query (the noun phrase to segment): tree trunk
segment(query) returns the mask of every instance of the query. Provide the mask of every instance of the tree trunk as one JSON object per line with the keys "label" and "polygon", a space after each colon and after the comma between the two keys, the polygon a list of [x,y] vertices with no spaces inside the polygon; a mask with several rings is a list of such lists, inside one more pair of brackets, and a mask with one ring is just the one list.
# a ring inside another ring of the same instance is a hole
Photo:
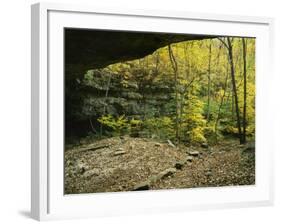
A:
{"label": "tree trunk", "polygon": [[208,70],[208,92],[207,107],[207,122],[209,122],[210,116],[210,93],[211,77],[211,62],[212,48],[211,41],[213,40],[210,40],[209,49],[209,55]]}
{"label": "tree trunk", "polygon": [[222,97],[221,98],[221,99],[217,115],[217,118],[215,124],[215,133],[217,137],[217,128],[220,118],[221,109],[223,104],[224,99],[226,94],[227,86],[228,79],[229,73],[228,69],[227,68],[226,74],[224,86],[224,92]]}
{"label": "tree trunk", "polygon": [[175,91],[176,115],[176,123],[175,132],[177,144],[178,144],[179,140],[179,125],[178,108],[178,90],[177,86],[178,72],[178,67],[177,62],[174,56],[171,45],[168,45],[169,56],[170,58],[171,63],[174,73],[174,79]]}
{"label": "tree trunk", "polygon": [[233,58],[233,52],[232,45],[231,41],[229,37],[227,37],[228,53],[229,55],[230,71],[232,81],[233,93],[235,102],[236,117],[237,121],[237,125],[239,136],[240,142],[242,145],[242,133],[241,128],[240,117],[238,101],[237,89],[236,87],[235,74]]}
{"label": "tree trunk", "polygon": [[[106,111],[107,105],[106,106],[106,101],[108,97],[109,90],[111,81],[111,73],[108,79],[107,86],[107,87],[105,95],[105,99],[104,102],[105,104],[103,109],[103,113],[102,115],[104,116]],[[102,136],[103,132],[103,125],[101,122],[100,127],[100,136]]]}
{"label": "tree trunk", "polygon": [[243,92],[244,97],[243,114],[243,132],[242,143],[246,143],[246,116],[247,98],[247,48],[245,38],[242,38],[243,57],[243,68],[244,86],[244,94]]}

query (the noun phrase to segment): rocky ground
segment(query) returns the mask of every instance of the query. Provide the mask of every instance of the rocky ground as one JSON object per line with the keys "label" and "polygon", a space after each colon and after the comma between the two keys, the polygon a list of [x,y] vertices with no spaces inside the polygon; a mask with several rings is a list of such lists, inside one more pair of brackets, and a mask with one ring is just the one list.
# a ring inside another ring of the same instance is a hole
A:
{"label": "rocky ground", "polygon": [[101,140],[91,144],[87,144],[75,147],[67,147],[65,154],[65,194],[124,191],[158,189],[186,188],[201,187],[223,186],[242,185],[251,185],[255,184],[255,152],[253,144],[249,144],[240,146],[238,142],[233,140],[224,141],[214,146],[209,146],[205,144],[198,146],[186,146],[182,145],[175,147],[173,143],[169,141],[162,142],[151,139],[124,137],[116,137]]}

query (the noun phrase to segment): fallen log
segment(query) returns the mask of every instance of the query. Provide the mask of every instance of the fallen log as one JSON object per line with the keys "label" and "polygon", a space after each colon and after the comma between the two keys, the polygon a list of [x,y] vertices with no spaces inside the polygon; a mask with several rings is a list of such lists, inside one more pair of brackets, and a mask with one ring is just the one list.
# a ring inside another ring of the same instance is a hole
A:
{"label": "fallen log", "polygon": [[149,179],[136,185],[132,190],[133,191],[149,190],[151,187],[151,185],[158,181],[158,180],[163,179],[169,176],[172,176],[175,172],[176,174],[177,169],[173,168],[169,168],[165,170],[156,175],[150,176],[152,177],[148,178]]}
{"label": "fallen log", "polygon": [[106,148],[108,148],[112,145],[110,144],[107,145],[104,145],[94,146],[82,148],[79,149],[75,152],[93,151],[95,151],[99,149]]}
{"label": "fallen log", "polygon": [[174,148],[176,148],[176,146],[168,139],[167,141],[169,146],[170,146]]}

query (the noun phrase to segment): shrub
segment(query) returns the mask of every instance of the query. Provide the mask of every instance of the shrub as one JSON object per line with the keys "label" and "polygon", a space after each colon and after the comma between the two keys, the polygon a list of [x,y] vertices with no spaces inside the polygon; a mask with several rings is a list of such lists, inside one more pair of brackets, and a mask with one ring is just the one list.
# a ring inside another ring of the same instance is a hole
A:
{"label": "shrub", "polygon": [[153,134],[155,136],[158,138],[163,139],[173,139],[175,138],[174,123],[170,117],[165,116],[163,117],[154,118],[146,119],[144,122],[144,129],[146,129],[149,133],[152,138]]}
{"label": "shrub", "polygon": [[129,121],[130,136],[131,135],[133,137],[138,137],[139,135],[140,130],[141,132],[142,124],[143,122],[140,120],[133,118]]}
{"label": "shrub", "polygon": [[213,144],[217,142],[217,140],[221,138],[222,136],[218,133],[220,132],[216,133],[214,126],[212,124],[208,124],[213,126],[209,126],[205,127],[203,133],[204,131],[204,135],[208,142],[208,143]]}
{"label": "shrub", "polygon": [[195,128],[194,128],[187,132],[190,142],[197,143],[201,143],[206,142],[206,137],[205,139],[203,132],[204,134],[204,128],[202,127],[197,127]]}
{"label": "shrub", "polygon": [[206,142],[206,139],[204,135],[204,130],[206,126],[206,120],[204,119],[203,112],[203,106],[204,106],[203,102],[199,100],[199,98],[195,96],[191,96],[186,102],[182,118],[182,126],[183,128],[182,133],[183,139],[193,143],[193,142],[198,143]]}
{"label": "shrub", "polygon": [[113,135],[118,136],[122,135],[123,134],[129,129],[129,125],[128,121],[125,117],[125,115],[120,116],[116,118],[109,114],[110,115],[105,115],[99,118],[98,120],[101,124],[106,126],[112,129],[113,133]]}

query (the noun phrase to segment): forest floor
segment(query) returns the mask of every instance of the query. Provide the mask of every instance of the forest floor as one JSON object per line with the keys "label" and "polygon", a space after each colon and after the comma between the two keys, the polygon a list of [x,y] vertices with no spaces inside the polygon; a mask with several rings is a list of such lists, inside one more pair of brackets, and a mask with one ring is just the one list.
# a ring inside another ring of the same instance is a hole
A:
{"label": "forest floor", "polygon": [[137,138],[133,138],[126,136],[121,138],[117,137],[104,139],[91,144],[87,144],[74,147],[67,148],[65,152],[65,194],[105,192],[127,191],[138,190],[187,188],[243,185],[251,185],[255,184],[255,150],[253,145],[239,145],[239,142],[235,140],[225,140],[213,146],[204,145],[200,146],[186,146],[182,145],[175,147],[170,141],[162,142],[153,139]]}

